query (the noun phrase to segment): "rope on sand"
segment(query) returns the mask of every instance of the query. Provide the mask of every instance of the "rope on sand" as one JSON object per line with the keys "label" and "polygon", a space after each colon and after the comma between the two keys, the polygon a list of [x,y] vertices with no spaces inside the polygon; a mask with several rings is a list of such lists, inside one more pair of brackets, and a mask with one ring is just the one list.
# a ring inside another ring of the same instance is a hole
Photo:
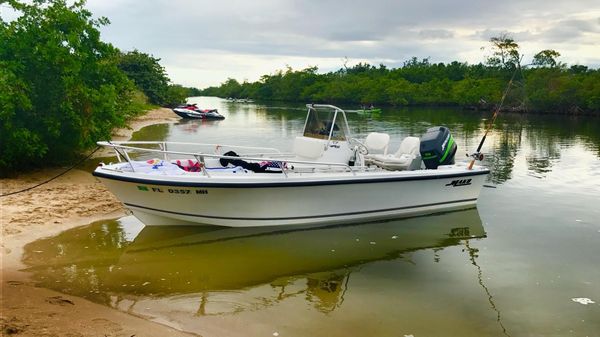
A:
{"label": "rope on sand", "polygon": [[0,197],[4,197],[24,192],[31,190],[45,184],[50,182],[65,174],[82,163],[83,162],[91,157],[94,153],[100,149],[100,145],[90,153],[90,154],[73,165],[66,170],[55,176],[45,181],[31,187],[21,190],[4,194],[1,194]]}

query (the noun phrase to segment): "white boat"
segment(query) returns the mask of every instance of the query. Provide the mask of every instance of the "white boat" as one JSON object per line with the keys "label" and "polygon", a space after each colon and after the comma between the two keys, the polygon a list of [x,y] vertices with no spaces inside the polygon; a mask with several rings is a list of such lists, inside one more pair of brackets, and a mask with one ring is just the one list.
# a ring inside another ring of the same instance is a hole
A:
{"label": "white boat", "polygon": [[[93,172],[145,225],[166,225],[201,224],[240,227],[317,224],[352,223],[404,217],[474,207],[489,170],[477,165],[469,169],[466,164],[453,164],[453,157],[456,147],[449,132],[432,129],[422,138],[406,137],[395,154],[388,154],[389,135],[381,133],[372,133],[363,141],[351,138],[344,110],[330,105],[307,105],[308,111],[303,134],[295,138],[292,153],[283,153],[276,149],[225,145],[165,142],[98,142],[99,145],[111,147],[115,150],[119,162],[112,164],[102,164]],[[156,158],[147,161],[134,159],[141,152]]]}

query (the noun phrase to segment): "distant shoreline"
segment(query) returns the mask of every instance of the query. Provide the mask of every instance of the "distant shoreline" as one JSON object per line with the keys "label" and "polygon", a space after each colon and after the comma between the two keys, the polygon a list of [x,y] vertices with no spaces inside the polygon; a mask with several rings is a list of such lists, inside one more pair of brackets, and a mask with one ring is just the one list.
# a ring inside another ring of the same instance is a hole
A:
{"label": "distant shoreline", "polygon": [[529,113],[551,114],[600,115],[600,86],[600,70],[579,65],[551,64],[538,63],[533,67],[516,65],[514,60],[500,63],[491,62],[471,64],[454,61],[448,64],[440,63],[430,63],[428,59],[419,60],[414,58],[399,67],[390,68],[363,63],[324,73],[319,73],[317,67],[295,70],[291,68],[264,75],[254,82],[245,81],[241,83],[231,77],[220,85],[201,89],[201,95],[253,100],[321,103],[405,107],[452,106],[459,108],[477,107],[491,110],[502,102],[508,110],[515,109]]}
{"label": "distant shoreline", "polygon": [[[465,106],[450,104],[423,104],[401,105],[394,105],[386,103],[376,103],[373,107],[384,109],[395,109],[428,108],[438,109],[448,108],[459,109],[465,111],[475,111],[480,112],[493,113],[496,107],[491,105],[485,106],[463,105]],[[501,113],[511,114],[526,115],[551,116],[571,116],[576,117],[580,116],[593,117],[600,117],[600,111],[596,112],[588,112],[575,109],[571,112],[567,111],[554,111],[532,110],[517,108],[507,108],[505,107],[501,109]],[[252,103],[264,104],[271,103],[296,104],[308,104],[304,101],[267,100],[256,98]],[[347,107],[351,106],[357,109],[361,108],[361,105],[355,102],[345,102],[341,101],[333,102],[327,102],[313,101],[307,103],[321,104],[330,104]],[[200,97],[216,97],[225,100],[225,97],[213,96],[197,96]],[[231,102],[234,104],[237,102]]]}

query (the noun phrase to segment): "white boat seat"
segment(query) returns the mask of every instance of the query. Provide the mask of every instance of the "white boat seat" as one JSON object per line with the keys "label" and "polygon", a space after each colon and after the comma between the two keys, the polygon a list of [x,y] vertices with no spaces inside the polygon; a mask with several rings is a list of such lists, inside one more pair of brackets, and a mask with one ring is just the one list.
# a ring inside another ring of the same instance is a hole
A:
{"label": "white boat seat", "polygon": [[417,137],[406,137],[401,143],[399,149],[395,154],[384,154],[382,155],[376,154],[369,157],[369,163],[373,164],[385,169],[392,170],[415,170],[421,168],[420,143],[420,139]]}
{"label": "white boat seat", "polygon": [[390,136],[386,133],[371,132],[367,136],[364,143],[368,150],[368,155],[379,153],[383,154],[387,154],[388,147],[390,139]]}
{"label": "white boat seat", "polygon": [[293,153],[298,157],[302,159],[309,159],[313,160],[318,159],[322,156],[325,148],[323,141],[316,139],[308,137],[299,136],[295,138],[293,146]]}

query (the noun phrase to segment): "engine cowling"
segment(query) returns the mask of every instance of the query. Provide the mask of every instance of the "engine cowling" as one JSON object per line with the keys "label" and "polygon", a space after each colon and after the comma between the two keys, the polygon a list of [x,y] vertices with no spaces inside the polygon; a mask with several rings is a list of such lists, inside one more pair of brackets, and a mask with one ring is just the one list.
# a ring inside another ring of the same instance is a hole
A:
{"label": "engine cowling", "polygon": [[420,151],[422,159],[427,169],[436,169],[441,165],[449,165],[454,164],[454,158],[457,150],[457,146],[448,128],[443,126],[437,126],[428,129],[424,135],[420,138]]}

